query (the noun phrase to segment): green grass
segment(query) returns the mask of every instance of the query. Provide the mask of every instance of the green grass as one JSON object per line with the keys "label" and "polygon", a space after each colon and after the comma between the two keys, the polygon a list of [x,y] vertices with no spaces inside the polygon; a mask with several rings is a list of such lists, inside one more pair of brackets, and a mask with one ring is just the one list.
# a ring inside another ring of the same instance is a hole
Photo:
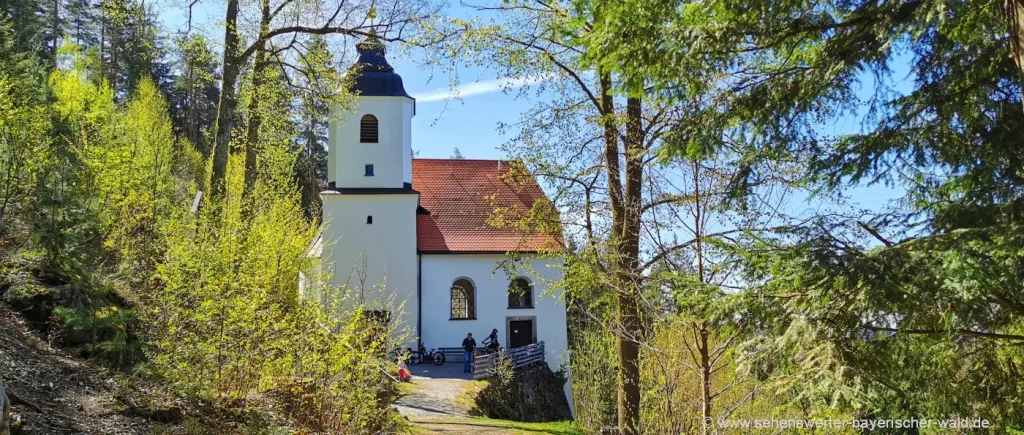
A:
{"label": "green grass", "polygon": [[399,382],[397,384],[398,396],[400,397],[408,395],[413,393],[417,391],[420,387],[419,385],[413,383],[407,382]]}
{"label": "green grass", "polygon": [[455,405],[470,415],[479,415],[479,412],[476,408],[476,396],[489,385],[489,381],[485,380],[474,380],[468,382],[463,390],[453,400]]}
{"label": "green grass", "polygon": [[477,432],[487,434],[503,433],[508,434],[542,434],[565,435],[582,435],[587,433],[573,422],[569,421],[542,423],[529,423],[483,418],[457,418],[453,417],[435,418],[425,418],[414,418],[410,421],[414,424],[412,434],[424,434],[435,433],[439,431],[464,433],[473,433]]}

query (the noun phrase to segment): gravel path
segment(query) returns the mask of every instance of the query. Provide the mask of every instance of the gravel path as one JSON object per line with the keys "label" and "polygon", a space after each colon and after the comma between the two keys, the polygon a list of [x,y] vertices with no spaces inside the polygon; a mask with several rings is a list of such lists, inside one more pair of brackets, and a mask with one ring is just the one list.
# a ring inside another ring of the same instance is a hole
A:
{"label": "gravel path", "polygon": [[467,412],[456,404],[455,400],[467,387],[472,379],[470,374],[462,373],[463,363],[450,363],[442,366],[426,365],[410,366],[413,376],[411,383],[416,386],[414,391],[396,401],[395,406],[400,413],[408,417],[463,417],[468,416]]}

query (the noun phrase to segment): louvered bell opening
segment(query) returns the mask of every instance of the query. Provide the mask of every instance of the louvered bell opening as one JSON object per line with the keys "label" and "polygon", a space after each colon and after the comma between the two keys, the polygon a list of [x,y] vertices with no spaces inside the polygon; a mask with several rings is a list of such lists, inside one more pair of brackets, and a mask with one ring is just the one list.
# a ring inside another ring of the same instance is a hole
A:
{"label": "louvered bell opening", "polygon": [[360,132],[360,143],[378,143],[378,121],[376,117],[372,115],[366,115],[361,119]]}

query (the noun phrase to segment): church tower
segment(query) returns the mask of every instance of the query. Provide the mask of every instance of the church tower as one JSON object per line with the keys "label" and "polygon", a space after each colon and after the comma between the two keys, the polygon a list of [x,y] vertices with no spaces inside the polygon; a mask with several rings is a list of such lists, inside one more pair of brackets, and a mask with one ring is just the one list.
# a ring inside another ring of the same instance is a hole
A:
{"label": "church tower", "polygon": [[334,112],[329,130],[330,142],[328,173],[328,184],[333,182],[336,187],[352,187],[401,188],[411,184],[411,122],[415,112],[415,100],[406,93],[401,78],[387,62],[385,46],[375,37],[370,36],[357,45],[358,59],[350,68],[350,74],[356,74],[350,90],[358,95],[353,112]]}
{"label": "church tower", "polygon": [[[401,78],[387,62],[385,46],[372,34],[357,45],[358,60],[348,69],[353,78],[350,89],[357,97],[353,108],[332,108],[329,124],[328,189],[320,194],[323,200],[323,261],[333,275],[334,285],[346,287],[368,309],[390,311],[390,319],[401,319],[402,325],[414,331],[418,319],[416,222],[419,194],[412,188],[411,121],[415,111],[415,100],[406,93]],[[404,303],[403,313],[396,311]]]}

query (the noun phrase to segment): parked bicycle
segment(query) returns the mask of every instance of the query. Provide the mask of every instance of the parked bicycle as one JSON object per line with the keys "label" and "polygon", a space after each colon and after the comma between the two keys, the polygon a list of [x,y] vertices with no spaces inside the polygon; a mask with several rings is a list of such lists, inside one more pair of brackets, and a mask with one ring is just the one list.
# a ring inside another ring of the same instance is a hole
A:
{"label": "parked bicycle", "polygon": [[438,350],[432,349],[427,350],[424,344],[420,342],[419,351],[414,356],[412,360],[412,364],[421,364],[425,362],[431,362],[435,365],[440,366],[445,364],[445,357],[444,353]]}
{"label": "parked bicycle", "polygon": [[409,346],[403,349],[399,346],[391,350],[388,355],[388,359],[391,361],[397,361],[401,358],[408,364],[418,364],[414,362],[417,356]]}

